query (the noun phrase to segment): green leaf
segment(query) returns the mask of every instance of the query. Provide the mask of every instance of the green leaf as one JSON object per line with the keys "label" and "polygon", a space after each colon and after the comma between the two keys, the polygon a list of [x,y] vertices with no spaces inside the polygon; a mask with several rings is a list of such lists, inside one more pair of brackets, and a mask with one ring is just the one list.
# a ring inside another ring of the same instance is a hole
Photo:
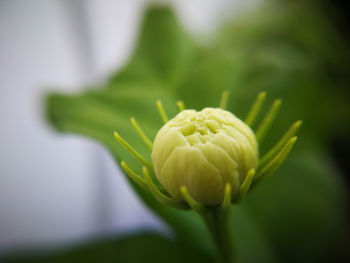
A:
{"label": "green leaf", "polygon": [[235,205],[231,212],[231,219],[232,225],[230,230],[233,237],[233,241],[237,252],[237,256],[241,262],[252,263],[268,263],[279,262],[276,258],[276,252],[274,247],[274,243],[270,240],[265,231],[260,225],[258,220],[251,215],[249,210],[245,206],[239,205]]}
{"label": "green leaf", "polygon": [[171,9],[163,7],[153,7],[146,12],[142,26],[136,49],[129,64],[120,72],[111,79],[111,83],[115,83],[119,81],[128,80],[132,81],[139,80],[143,81],[147,80],[165,83],[168,87],[173,86],[187,73],[194,55],[194,45],[190,38],[183,31]]}
{"label": "green leaf", "polygon": [[107,263],[111,262],[126,263],[137,263],[141,262],[150,263],[162,263],[167,262],[171,263],[186,262],[201,262],[205,263],[214,262],[211,258],[178,242],[173,241],[163,236],[153,233],[141,233],[117,239],[99,241],[62,251],[53,253],[38,253],[26,256],[14,256],[4,261],[8,263],[39,263],[43,262],[48,263],[76,263],[80,262],[89,263],[102,262]]}
{"label": "green leaf", "polygon": [[[169,116],[173,116],[177,113],[176,104],[176,99],[171,90],[171,73],[178,68],[182,72],[184,63],[181,52],[187,52],[185,47],[188,43],[187,36],[180,30],[174,15],[169,9],[156,8],[150,10],[146,15],[145,25],[134,57],[125,70],[118,74],[105,86],[98,89],[85,92],[80,95],[71,95],[51,94],[47,99],[47,114],[48,118],[55,128],[63,132],[71,132],[81,134],[92,138],[104,144],[110,151],[118,163],[123,160],[135,171],[141,174],[141,167],[135,159],[115,140],[113,134],[115,130],[140,153],[150,161],[150,151],[139,137],[130,122],[130,117],[134,117],[138,122],[148,137],[153,140],[162,123],[156,107],[156,99],[162,100],[166,111]],[[199,216],[194,213],[173,209],[160,204],[153,197],[150,193],[131,182],[133,187],[147,205],[170,225],[174,228],[176,235],[190,246],[199,247],[209,255],[213,250],[209,236]],[[170,63],[173,57],[177,62]],[[163,50],[158,54],[155,50]],[[165,75],[167,78],[157,79]],[[172,54],[168,56],[166,52]]]}
{"label": "green leaf", "polygon": [[340,237],[344,224],[342,211],[344,210],[344,190],[337,175],[337,171],[329,161],[321,147],[299,147],[299,149],[290,155],[289,161],[284,164],[278,172],[254,190],[242,204],[251,217],[268,240],[279,262],[322,262],[339,258],[341,243]]}

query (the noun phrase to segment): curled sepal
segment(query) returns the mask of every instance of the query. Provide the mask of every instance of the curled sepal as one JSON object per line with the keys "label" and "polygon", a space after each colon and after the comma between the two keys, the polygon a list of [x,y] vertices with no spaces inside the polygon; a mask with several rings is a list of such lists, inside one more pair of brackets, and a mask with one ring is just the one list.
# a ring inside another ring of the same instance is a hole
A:
{"label": "curled sepal", "polygon": [[147,146],[148,148],[152,150],[153,145],[152,144],[151,140],[147,137],[138,124],[134,118],[131,118],[130,120],[132,124],[132,125],[138,134]]}
{"label": "curled sepal", "polygon": [[259,166],[262,167],[264,166],[270,161],[274,158],[275,158],[278,153],[286,144],[293,136],[295,136],[299,129],[302,124],[302,121],[299,120],[292,124],[290,128],[288,130],[277,143],[277,144],[262,157],[259,163]]}
{"label": "curled sepal", "polygon": [[142,170],[143,172],[143,174],[147,183],[148,188],[155,198],[160,202],[165,205],[172,206],[170,207],[181,209],[188,209],[189,207],[184,202],[178,201],[168,196],[161,192],[159,188],[157,186],[153,181],[150,175],[146,166],[143,166]]}
{"label": "curled sepal", "polygon": [[252,183],[255,175],[255,169],[253,168],[250,170],[249,170],[241,186],[240,187],[237,197],[235,200],[235,203],[237,203],[241,201],[248,193],[250,189]]}
{"label": "curled sepal", "polygon": [[231,196],[232,190],[231,186],[228,182],[225,186],[224,194],[224,198],[222,203],[221,206],[222,210],[227,211],[230,209],[232,198],[232,194]]}
{"label": "curled sepal", "polygon": [[260,168],[255,179],[253,183],[254,185],[255,186],[263,180],[272,174],[283,162],[287,157],[297,139],[296,135],[288,141],[282,149],[276,156],[275,158],[274,158],[264,166]]}
{"label": "curled sepal", "polygon": [[125,172],[132,180],[143,188],[147,190],[148,190],[148,186],[146,180],[142,177],[134,172],[126,163],[127,162],[123,161],[122,160],[121,165],[122,168]]}
{"label": "curled sepal", "polygon": [[157,102],[157,108],[161,117],[162,120],[165,125],[168,121],[168,118],[165,112],[162,102],[159,99]]}
{"label": "curled sepal", "polygon": [[114,132],[114,135],[117,141],[123,145],[138,161],[143,165],[147,166],[149,169],[153,170],[153,167],[151,163],[149,162],[141,155],[128,144],[117,132]]}
{"label": "curled sepal", "polygon": [[252,126],[254,123],[258,115],[266,97],[266,92],[260,92],[257,97],[250,110],[245,120],[245,123],[250,126]]}
{"label": "curled sepal", "polygon": [[223,91],[220,102],[219,107],[222,109],[226,109],[229,96],[229,91],[225,90],[227,91]]}
{"label": "curled sepal", "polygon": [[183,197],[187,203],[192,209],[200,214],[204,214],[206,211],[205,206],[202,204],[198,202],[189,195],[191,194],[189,194],[186,186],[182,186],[180,189],[181,193]]}
{"label": "curled sepal", "polygon": [[180,112],[184,110],[185,110],[185,106],[184,102],[180,100],[179,102],[178,100],[176,104]]}
{"label": "curled sepal", "polygon": [[270,109],[263,120],[261,122],[255,134],[256,134],[256,137],[259,143],[261,143],[272,124],[280,108],[282,101],[279,99],[278,99],[274,101]]}

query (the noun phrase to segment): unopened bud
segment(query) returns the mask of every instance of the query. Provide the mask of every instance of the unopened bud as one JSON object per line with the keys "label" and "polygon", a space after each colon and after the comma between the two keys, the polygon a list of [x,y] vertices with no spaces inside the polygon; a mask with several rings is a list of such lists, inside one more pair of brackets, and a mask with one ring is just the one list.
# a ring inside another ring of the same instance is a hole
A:
{"label": "unopened bud", "polygon": [[225,185],[230,183],[232,196],[236,195],[249,170],[258,166],[258,148],[256,139],[254,134],[250,127],[231,113],[225,110],[217,108],[206,108],[201,111],[189,110],[185,110],[181,112],[174,118],[169,121],[159,130],[153,143],[152,160],[156,177],[170,195],[177,200],[184,200],[180,188],[186,186],[190,195],[196,200],[207,205],[212,205],[219,204],[223,201]]}

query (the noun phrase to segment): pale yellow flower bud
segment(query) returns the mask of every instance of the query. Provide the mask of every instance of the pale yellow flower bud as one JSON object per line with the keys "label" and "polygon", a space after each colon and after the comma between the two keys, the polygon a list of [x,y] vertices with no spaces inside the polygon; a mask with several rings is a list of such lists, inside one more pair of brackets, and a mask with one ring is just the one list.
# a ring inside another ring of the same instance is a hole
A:
{"label": "pale yellow flower bud", "polygon": [[178,200],[184,200],[180,188],[186,186],[190,195],[196,200],[207,205],[211,205],[220,204],[223,200],[225,185],[229,183],[232,189],[232,196],[236,195],[249,170],[258,166],[258,148],[256,139],[254,134],[250,127],[231,113],[225,110],[217,108],[206,108],[199,112],[192,110],[185,110],[181,112],[174,118],[167,122],[159,131],[153,143],[152,160],[156,177],[170,195]]}

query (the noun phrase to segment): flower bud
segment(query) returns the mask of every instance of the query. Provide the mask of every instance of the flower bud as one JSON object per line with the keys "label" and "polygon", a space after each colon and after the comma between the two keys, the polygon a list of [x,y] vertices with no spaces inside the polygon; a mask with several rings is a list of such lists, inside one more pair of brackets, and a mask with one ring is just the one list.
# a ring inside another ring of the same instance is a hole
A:
{"label": "flower bud", "polygon": [[179,188],[186,186],[190,195],[197,201],[207,205],[213,205],[220,204],[223,200],[225,184],[230,183],[232,191],[232,198],[237,193],[249,170],[258,166],[258,148],[256,139],[254,133],[246,124],[231,113],[222,109],[216,108],[206,108],[201,111],[189,110],[185,110],[181,112],[174,118],[169,121],[159,130],[153,143],[152,160],[156,177],[170,195],[177,200],[184,200]]}

